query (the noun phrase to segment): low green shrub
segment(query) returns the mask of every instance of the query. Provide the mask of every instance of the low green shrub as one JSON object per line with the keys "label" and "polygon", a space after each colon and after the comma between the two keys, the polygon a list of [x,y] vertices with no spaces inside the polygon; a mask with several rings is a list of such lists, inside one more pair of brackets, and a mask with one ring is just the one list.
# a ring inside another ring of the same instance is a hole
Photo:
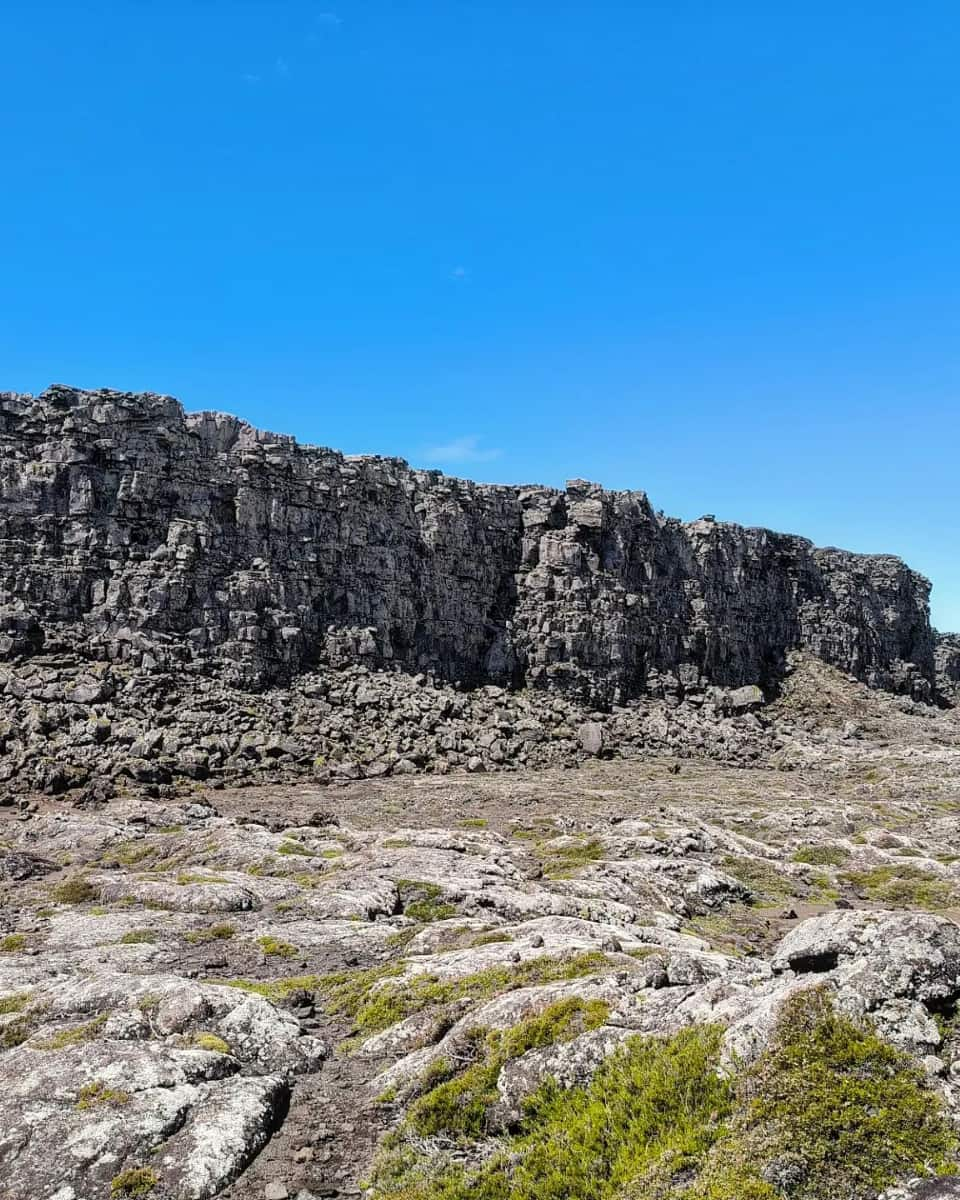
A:
{"label": "low green shrub", "polygon": [[97,896],[96,888],[83,876],[75,875],[64,880],[52,888],[51,895],[56,902],[66,904],[77,904],[89,902]]}
{"label": "low green shrub", "polygon": [[792,856],[792,861],[803,864],[819,866],[840,866],[849,859],[849,854],[843,847],[835,845],[806,845],[798,848]]}
{"label": "low green shrub", "polygon": [[735,1080],[718,1071],[722,1029],[710,1026],[688,1028],[669,1038],[632,1038],[603,1063],[588,1086],[566,1090],[549,1080],[528,1101],[519,1126],[464,1167],[446,1155],[426,1156],[416,1138],[436,1134],[468,1145],[485,1135],[484,1115],[496,1092],[493,1066],[498,1058],[538,1043],[521,1024],[497,1049],[489,1049],[459,1076],[439,1081],[411,1107],[404,1127],[388,1139],[374,1169],[375,1194],[397,1200],[672,1200],[871,1200],[884,1188],[909,1177],[953,1172],[958,1140],[920,1069],[906,1055],[882,1041],[871,1027],[839,1015],[828,992],[812,988],[786,1000],[767,1050]]}

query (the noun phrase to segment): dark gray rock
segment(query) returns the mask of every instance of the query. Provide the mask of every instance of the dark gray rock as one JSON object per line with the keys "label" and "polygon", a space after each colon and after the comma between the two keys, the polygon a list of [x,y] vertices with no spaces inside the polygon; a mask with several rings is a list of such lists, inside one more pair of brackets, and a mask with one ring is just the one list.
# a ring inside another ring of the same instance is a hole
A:
{"label": "dark gray rock", "polygon": [[59,864],[39,855],[24,851],[12,851],[12,852],[0,854],[0,880],[21,881],[35,877],[41,877],[59,869]]}
{"label": "dark gray rock", "polygon": [[936,688],[941,699],[953,705],[960,705],[960,634],[937,634],[934,653],[936,676]]}
{"label": "dark gray rock", "polygon": [[[153,671],[194,666],[251,689],[290,679],[313,665],[396,667],[446,680],[550,687],[603,706],[643,694],[676,697],[712,684],[727,687],[776,683],[790,648],[805,649],[870,684],[929,699],[934,687],[934,636],[928,621],[928,582],[894,558],[816,549],[805,539],[703,519],[687,524],[655,514],[643,492],[611,492],[577,479],[564,490],[480,485],[409,467],[402,460],[350,457],[255,429],[230,415],[185,412],[172,397],[74,389],[56,384],[38,397],[0,393],[0,657],[22,657],[59,647]],[[92,705],[102,689],[86,678],[64,700]],[[358,690],[356,705],[372,704],[366,691]]]}

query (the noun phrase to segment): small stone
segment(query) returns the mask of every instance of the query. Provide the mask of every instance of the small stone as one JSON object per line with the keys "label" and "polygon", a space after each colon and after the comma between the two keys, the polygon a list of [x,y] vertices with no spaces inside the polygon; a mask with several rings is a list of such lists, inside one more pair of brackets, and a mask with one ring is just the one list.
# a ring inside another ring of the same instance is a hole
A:
{"label": "small stone", "polygon": [[267,1184],[264,1190],[264,1196],[265,1200],[286,1200],[289,1195],[287,1187],[281,1182],[274,1181]]}

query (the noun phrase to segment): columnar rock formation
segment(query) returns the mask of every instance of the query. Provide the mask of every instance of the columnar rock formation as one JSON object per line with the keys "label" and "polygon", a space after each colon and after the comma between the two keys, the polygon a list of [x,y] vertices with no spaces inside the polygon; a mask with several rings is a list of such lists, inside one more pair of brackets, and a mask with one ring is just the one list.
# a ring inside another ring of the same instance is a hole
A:
{"label": "columnar rock formation", "polygon": [[928,621],[928,582],[897,559],[816,548],[803,538],[703,519],[687,524],[656,514],[643,492],[611,492],[578,480],[565,489],[480,485],[409,467],[403,460],[348,456],[261,431],[222,413],[187,414],[171,397],[56,387],[37,397],[0,393],[0,655],[10,658],[60,646],[135,665],[185,666],[255,689],[287,679],[316,664],[394,666],[448,680],[557,688],[600,706],[642,695],[695,695],[709,685],[774,684],[789,649],[803,648],[873,685],[931,699],[935,686],[934,635]]}
{"label": "columnar rock formation", "polygon": [[942,700],[955,705],[960,704],[960,634],[942,634],[937,636],[935,647],[936,686],[938,694]]}

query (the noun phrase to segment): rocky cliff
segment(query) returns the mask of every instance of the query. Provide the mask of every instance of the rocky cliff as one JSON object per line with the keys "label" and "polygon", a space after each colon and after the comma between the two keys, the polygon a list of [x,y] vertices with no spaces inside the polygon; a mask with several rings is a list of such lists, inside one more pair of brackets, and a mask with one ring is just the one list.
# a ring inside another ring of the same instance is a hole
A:
{"label": "rocky cliff", "polygon": [[928,582],[897,559],[816,548],[806,539],[702,519],[688,524],[655,513],[643,492],[610,492],[580,480],[565,489],[481,485],[409,467],[403,460],[348,456],[254,429],[231,415],[188,413],[171,397],[53,387],[37,396],[0,393],[0,656],[12,658],[63,648],[135,666],[198,670],[256,690],[319,664],[397,667],[447,680],[549,687],[601,706],[645,694],[695,697],[710,685],[774,684],[790,649],[804,649],[872,685],[930,699],[936,689],[935,640],[928,618]]}
{"label": "rocky cliff", "polygon": [[953,705],[960,705],[960,634],[939,634],[936,639],[935,649],[936,691],[941,700]]}

